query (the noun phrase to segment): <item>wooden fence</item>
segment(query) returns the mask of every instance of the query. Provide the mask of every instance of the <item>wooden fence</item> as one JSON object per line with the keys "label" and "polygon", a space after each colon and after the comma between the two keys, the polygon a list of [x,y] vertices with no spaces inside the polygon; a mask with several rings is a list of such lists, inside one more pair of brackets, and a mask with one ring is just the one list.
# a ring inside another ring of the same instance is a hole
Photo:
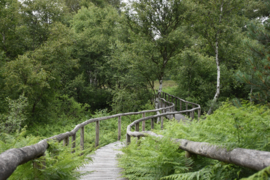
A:
{"label": "wooden fence", "polygon": [[[270,152],[249,149],[237,148],[230,150],[226,148],[217,146],[204,142],[195,142],[184,139],[174,139],[172,140],[179,144],[179,148],[186,151],[186,157],[190,157],[194,156],[199,155],[229,163],[230,163],[256,170],[261,170],[269,166],[270,166]],[[173,115],[182,113],[190,114],[190,118],[193,119],[195,111],[198,111],[198,119],[200,116],[201,110],[199,104],[191,103],[177,97],[163,93],[164,100],[168,98],[170,101],[175,102],[175,105],[177,105],[177,101],[180,101],[180,107],[179,111],[167,112],[160,114],[152,116],[144,117],[140,119],[136,120],[127,126],[126,140],[127,146],[131,141],[131,137],[136,137],[139,139],[140,137],[151,136],[162,138],[163,136],[154,133],[150,131],[139,131],[139,129],[135,128],[135,131],[130,131],[133,126],[137,127],[140,122],[144,122],[147,120],[151,120],[151,129],[155,128],[152,125],[155,118],[172,116]],[[182,103],[185,102],[186,110],[182,110]],[[188,109],[188,105],[192,105],[192,109]],[[163,126],[161,122],[161,129]],[[172,107],[175,108],[176,106]]]}
{"label": "wooden fence", "polygon": [[[96,148],[99,144],[100,129],[100,121],[102,121],[114,118],[118,118],[118,140],[122,139],[121,138],[121,116],[135,115],[142,114],[143,119],[146,115],[146,113],[150,113],[159,111],[160,112],[173,111],[175,107],[174,103],[168,101],[162,98],[162,103],[167,105],[158,109],[135,112],[123,113],[110,116],[103,117],[90,119],[80,124],[76,125],[74,129],[69,132],[64,133],[53,136],[42,140],[36,144],[20,148],[10,149],[0,154],[0,180],[4,180],[8,178],[14,171],[18,166],[39,157],[43,156],[48,146],[47,140],[55,140],[59,142],[63,141],[63,145],[65,146],[69,145],[71,136],[71,142],[72,152],[74,152],[76,144],[75,142],[76,138],[76,133],[80,130],[80,146],[83,151],[84,147],[84,127],[88,124],[93,123],[97,124],[95,129],[96,131],[95,144]],[[200,106],[198,104],[196,109],[184,111],[190,113],[194,118],[194,110],[199,110]],[[171,99],[176,98],[176,97],[169,95],[165,93],[161,93],[167,97],[171,97]],[[142,130],[145,131],[145,121],[142,121]],[[196,105],[195,104],[179,99],[183,102]],[[139,130],[139,123],[137,123],[136,130]],[[152,120],[152,127],[154,127],[154,123]],[[163,119],[161,124],[163,127]]]}
{"label": "wooden fence", "polygon": [[[153,136],[162,137],[150,131],[145,131],[145,120],[151,120],[151,129],[154,129],[155,119],[160,117],[161,121],[160,125],[163,129],[163,118],[168,117],[175,116],[175,114],[186,114],[193,120],[196,112],[199,120],[202,108],[198,104],[186,101],[175,96],[162,92],[160,108],[152,110],[124,113],[103,117],[90,119],[80,124],[76,125],[72,131],[60,134],[43,140],[33,145],[20,148],[10,149],[0,154],[0,180],[5,180],[11,175],[18,166],[41,156],[43,156],[48,146],[47,141],[52,139],[59,142],[63,141],[63,145],[66,146],[70,143],[69,140],[71,136],[71,140],[73,152],[75,151],[75,146],[76,134],[80,129],[80,146],[83,151],[84,147],[84,128],[87,124],[94,123],[96,124],[96,129],[95,146],[99,146],[100,121],[102,121],[114,118],[118,118],[118,140],[121,140],[121,117],[125,116],[142,114],[142,118],[133,122],[127,126],[126,138],[127,146],[130,142],[132,136],[139,138],[143,136]],[[270,166],[270,152],[261,151],[237,148],[229,151],[225,148],[215,146],[202,142],[194,142],[183,139],[174,139],[179,145],[179,147],[187,152],[187,158],[194,154],[202,155],[210,158],[232,163],[253,169],[260,170],[266,167]],[[156,115],[150,116],[146,116],[146,113],[151,113],[154,112],[162,112]],[[139,131],[140,123],[142,121],[142,132]],[[135,131],[131,131],[132,126],[135,126]]]}

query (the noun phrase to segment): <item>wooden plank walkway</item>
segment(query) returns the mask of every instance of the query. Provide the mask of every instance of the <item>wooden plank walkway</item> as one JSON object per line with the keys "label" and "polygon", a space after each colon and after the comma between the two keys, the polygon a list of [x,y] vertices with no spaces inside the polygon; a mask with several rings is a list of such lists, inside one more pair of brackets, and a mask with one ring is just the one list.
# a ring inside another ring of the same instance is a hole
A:
{"label": "wooden plank walkway", "polygon": [[82,172],[93,171],[92,173],[82,176],[80,180],[128,180],[124,178],[121,178],[121,168],[116,167],[118,163],[117,160],[117,154],[121,154],[122,152],[117,150],[125,145],[119,141],[115,142],[107,145],[100,148],[95,151],[95,154],[89,155],[93,160],[93,162],[91,162],[83,167],[79,168],[78,171]]}
{"label": "wooden plank walkway", "polygon": [[[122,154],[122,152],[118,150],[125,145],[122,141],[122,144],[119,140],[115,142],[107,145],[100,148],[96,150],[94,154],[90,155],[89,155],[93,160],[93,162],[91,162],[83,167],[79,167],[78,171],[83,172],[92,172],[89,174],[85,175],[80,178],[80,180],[128,180],[125,178],[121,178],[121,168],[117,167],[118,162],[117,159],[117,154]],[[181,114],[176,114],[175,117],[178,121],[186,121],[189,119],[188,118]],[[169,119],[172,119],[172,116],[170,116]]]}
{"label": "wooden plank walkway", "polygon": [[[185,115],[181,114],[175,114],[175,119],[179,121],[177,122],[181,121],[185,122],[189,121],[189,117],[188,119]],[[167,117],[168,119],[172,119],[174,117],[172,115],[168,115]],[[170,112],[169,108],[168,110],[167,108],[166,112]],[[165,105],[161,106],[164,107],[165,107]]]}

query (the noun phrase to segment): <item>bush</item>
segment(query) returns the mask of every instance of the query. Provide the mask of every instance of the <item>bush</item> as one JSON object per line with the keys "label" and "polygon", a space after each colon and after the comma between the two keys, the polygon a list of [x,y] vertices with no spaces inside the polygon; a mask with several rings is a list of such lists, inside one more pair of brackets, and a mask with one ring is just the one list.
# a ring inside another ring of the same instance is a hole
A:
{"label": "bush", "polygon": [[21,129],[23,124],[27,117],[26,118],[26,114],[25,110],[28,105],[27,98],[22,95],[18,98],[19,99],[13,100],[7,97],[6,100],[8,103],[9,108],[9,112],[6,114],[0,114],[0,130],[1,132],[12,133],[16,131]]}

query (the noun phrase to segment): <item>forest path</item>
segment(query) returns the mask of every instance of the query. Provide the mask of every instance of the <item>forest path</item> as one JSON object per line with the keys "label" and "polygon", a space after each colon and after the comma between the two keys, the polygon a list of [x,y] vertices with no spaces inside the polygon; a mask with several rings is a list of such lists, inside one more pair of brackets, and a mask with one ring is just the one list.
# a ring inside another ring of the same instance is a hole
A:
{"label": "forest path", "polygon": [[83,167],[82,167],[77,170],[81,172],[94,171],[89,174],[85,175],[80,178],[80,180],[128,180],[124,178],[121,178],[121,168],[117,167],[118,166],[117,155],[122,153],[119,149],[126,145],[124,145],[123,141],[122,143],[119,141],[115,141],[117,142],[111,143],[96,150],[94,154],[89,155],[93,160],[93,162],[91,162]]}
{"label": "forest path", "polygon": [[[93,159],[93,162],[91,162],[83,167],[78,168],[80,169],[77,170],[81,172],[94,171],[89,174],[85,175],[80,178],[80,180],[128,180],[125,178],[121,178],[121,168],[117,167],[118,163],[117,158],[117,154],[122,154],[122,153],[119,149],[126,145],[122,142],[118,141],[115,141],[117,142],[111,143],[96,150],[94,154],[88,155],[89,156]],[[181,114],[176,114],[175,117],[178,121],[188,121],[189,119],[185,116]],[[169,119],[172,119],[173,116],[170,116]]]}
{"label": "forest path", "polygon": [[[190,120],[188,117],[182,114],[175,114],[175,119],[179,121],[177,122],[181,121],[186,122]],[[167,118],[170,119],[174,118],[173,117],[172,114],[170,117],[168,114]],[[166,112],[170,112],[169,108],[168,110],[167,108]],[[161,106],[164,108],[165,106],[166,105]]]}

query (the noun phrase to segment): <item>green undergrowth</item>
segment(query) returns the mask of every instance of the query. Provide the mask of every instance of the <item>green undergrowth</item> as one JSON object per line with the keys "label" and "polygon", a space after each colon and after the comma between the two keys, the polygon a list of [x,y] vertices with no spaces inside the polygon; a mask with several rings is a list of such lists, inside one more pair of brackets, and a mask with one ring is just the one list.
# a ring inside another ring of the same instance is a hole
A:
{"label": "green undergrowth", "polygon": [[[87,150],[81,151],[77,147],[75,153],[71,153],[71,149],[60,144],[54,141],[48,141],[49,147],[45,153],[45,155],[39,158],[19,166],[17,168],[14,172],[9,178],[9,180],[16,180],[20,179],[21,180],[35,179],[48,180],[46,179],[55,180],[70,180],[75,179],[81,175],[79,172],[75,171],[76,168],[81,166],[85,163],[90,161],[92,159],[86,158]],[[12,135],[4,133],[1,134],[0,145],[0,152],[3,152],[11,148],[19,148],[37,143],[39,141],[43,138],[31,135],[27,135],[24,127],[21,132],[17,132]],[[35,163],[37,168],[33,168]],[[85,153],[82,155],[80,154]]]}
{"label": "green undergrowth", "polygon": [[[172,80],[163,80],[162,89],[162,91],[167,93],[170,94],[174,95],[176,90],[177,90],[177,86],[178,87],[176,82]],[[159,81],[155,81],[154,83],[154,87],[157,91],[159,88]]]}
{"label": "green undergrowth", "polygon": [[[29,179],[53,180],[68,179],[76,179],[82,175],[76,169],[86,163],[90,163],[91,159],[85,157],[87,154],[91,153],[98,148],[110,143],[117,141],[118,135],[118,118],[114,118],[112,119],[100,121],[99,146],[95,148],[95,135],[96,133],[95,129],[96,123],[91,123],[85,126],[84,141],[84,150],[80,150],[80,129],[76,134],[76,144],[75,153],[70,153],[74,150],[71,146],[71,137],[69,137],[69,146],[63,146],[63,142],[58,143],[54,141],[49,141],[49,147],[45,153],[45,155],[39,158],[19,166],[16,169],[9,179],[11,180],[20,179],[24,180]],[[12,148],[19,148],[37,143],[41,140],[52,136],[70,131],[78,124],[83,122],[89,119],[113,115],[106,110],[102,110],[96,111],[94,115],[88,115],[85,113],[79,116],[72,116],[68,117],[64,115],[60,116],[58,120],[47,123],[36,123],[32,126],[23,128],[21,131],[17,131],[11,134],[2,132],[0,134],[0,153]],[[126,136],[126,128],[128,124],[142,117],[142,114],[138,115],[124,116],[121,119],[121,139],[124,140]],[[150,121],[146,121],[146,129],[150,131]],[[147,104],[142,108],[147,108],[151,109],[151,105]],[[33,168],[33,164],[35,161],[39,168]],[[151,114],[148,112],[147,116]]]}
{"label": "green undergrowth", "polygon": [[265,106],[261,106],[251,105],[244,102],[240,103],[236,106],[229,102],[225,102],[222,106],[211,115],[200,121],[194,120],[191,122],[179,123],[176,121],[169,121],[164,124],[164,130],[155,130],[156,133],[164,135],[164,139],[160,139],[151,137],[143,138],[138,141],[134,141],[127,147],[123,149],[124,154],[120,159],[120,167],[124,168],[124,177],[131,179],[151,179],[168,179],[172,180],[176,179],[183,180],[198,180],[202,179],[209,180],[213,180],[222,179],[226,180],[235,179],[246,179],[251,180],[268,179],[270,168],[267,168],[259,172],[249,169],[200,156],[194,156],[191,158],[187,159],[183,150],[178,149],[178,146],[169,140],[170,138],[185,139],[200,142],[205,142],[227,148],[229,150],[237,147],[267,151],[270,151],[270,110]]}

